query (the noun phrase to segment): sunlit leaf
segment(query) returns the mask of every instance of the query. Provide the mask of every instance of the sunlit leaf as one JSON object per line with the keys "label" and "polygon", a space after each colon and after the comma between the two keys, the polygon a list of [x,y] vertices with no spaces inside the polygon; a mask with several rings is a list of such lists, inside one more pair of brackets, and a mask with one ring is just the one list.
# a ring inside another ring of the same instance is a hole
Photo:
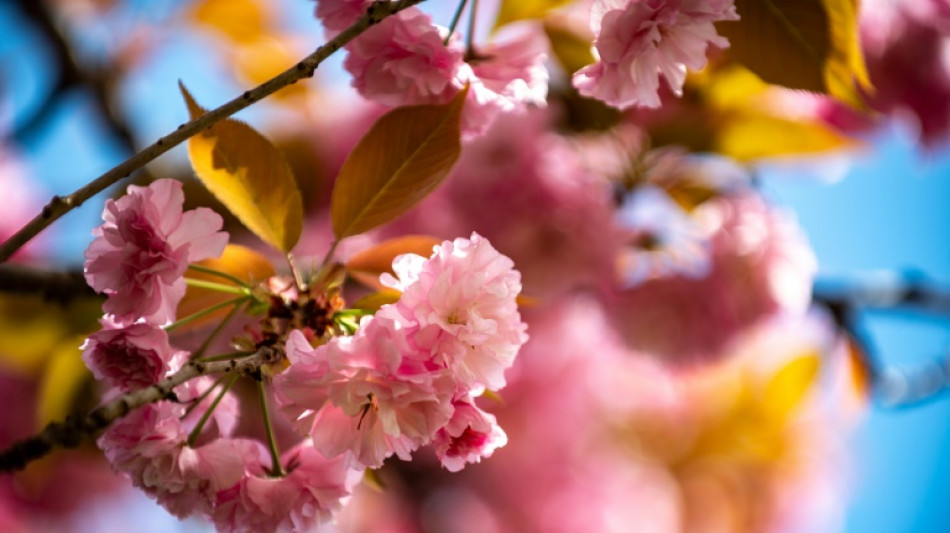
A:
{"label": "sunlit leaf", "polygon": [[[249,229],[267,243],[284,252],[289,252],[299,239],[302,230],[303,212],[301,196],[288,163],[271,142],[245,123],[230,119],[226,119],[190,139],[188,143],[189,156],[196,174],[205,186]],[[191,117],[196,118],[206,112],[194,100],[182,84],[179,84]]]}
{"label": "sunlit leaf", "polygon": [[[275,274],[274,268],[268,259],[252,249],[240,245],[228,244],[220,258],[204,260],[196,264],[237,278],[252,286],[265,280]],[[235,298],[234,294],[197,287],[189,287],[178,308],[177,317],[186,317],[216,304]],[[221,276],[193,270],[186,271],[186,277],[238,287],[236,283]],[[229,312],[230,307],[210,314],[192,323],[191,326],[199,326],[221,318]]]}
{"label": "sunlit leaf", "polygon": [[742,161],[779,156],[821,153],[856,146],[857,142],[815,118],[783,115],[784,110],[772,100],[780,89],[766,84],[745,68],[736,64],[726,64],[689,76],[686,87],[686,97],[662,113],[657,113],[658,120],[645,119],[652,141],[657,145],[675,144],[697,152],[714,152]]}
{"label": "sunlit leaf", "polygon": [[81,358],[81,353],[80,347],[85,339],[85,334],[66,338],[59,342],[50,355],[45,367],[41,382],[36,415],[38,426],[41,427],[50,421],[61,420],[75,411],[75,401],[84,383],[92,377]]}
{"label": "sunlit leaf", "polygon": [[[264,36],[257,40],[234,47],[233,53],[235,70],[242,79],[253,85],[258,85],[279,74],[296,63],[299,59],[287,44],[275,38]],[[274,98],[283,98],[307,94],[308,88],[306,84],[295,83],[285,87],[274,94]]]}
{"label": "sunlit leaf", "polygon": [[346,261],[345,265],[348,271],[358,271],[377,275],[387,272],[392,273],[392,263],[396,256],[403,254],[411,253],[427,257],[432,255],[434,247],[440,244],[443,240],[435,237],[419,235],[408,235],[387,240],[374,245],[353,255]]}
{"label": "sunlit leaf", "polygon": [[551,45],[551,50],[560,65],[568,74],[572,74],[581,68],[596,61],[592,51],[592,41],[587,37],[580,35],[564,25],[551,20],[545,20],[543,27]]}
{"label": "sunlit leaf", "polygon": [[465,88],[448,104],[405,107],[392,110],[380,118],[352,151],[343,165],[334,187],[331,202],[331,216],[334,233],[338,239],[365,232],[391,220],[423,199],[445,178],[460,154],[460,117],[467,93]]}
{"label": "sunlit leaf", "polygon": [[817,122],[800,121],[779,117],[753,113],[733,113],[724,118],[713,149],[717,152],[741,161],[745,161],[786,154],[795,154],[818,153],[850,145],[851,141],[834,130]]}
{"label": "sunlit leaf", "polygon": [[96,299],[82,301],[78,300],[67,306],[52,304],[39,296],[11,295],[0,295],[0,366],[6,371],[10,371],[25,376],[34,376],[39,374],[58,344],[65,338],[95,327],[97,318],[101,316],[100,301]]}
{"label": "sunlit leaf", "polygon": [[814,385],[819,374],[821,360],[819,353],[809,353],[792,360],[779,370],[766,387],[763,398],[765,411],[776,420],[786,420],[788,416],[797,409]]}
{"label": "sunlit leaf", "polygon": [[541,18],[551,10],[558,7],[568,4],[572,0],[501,0],[498,13],[494,27],[496,29],[515,21],[530,19],[537,19]]}
{"label": "sunlit leaf", "polygon": [[857,87],[868,89],[870,85],[858,43],[857,18],[857,0],[736,0],[735,5],[741,20],[721,22],[717,25],[719,32],[730,40],[728,55],[746,66],[767,82],[792,88],[827,93],[852,106],[860,108],[864,105]]}

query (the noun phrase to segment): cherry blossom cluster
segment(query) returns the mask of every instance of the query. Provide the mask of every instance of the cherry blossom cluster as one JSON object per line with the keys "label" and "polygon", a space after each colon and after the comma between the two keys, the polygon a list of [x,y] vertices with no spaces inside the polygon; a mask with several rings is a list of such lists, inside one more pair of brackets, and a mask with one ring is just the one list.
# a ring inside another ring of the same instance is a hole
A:
{"label": "cherry blossom cluster", "polygon": [[315,447],[329,458],[347,454],[366,467],[378,467],[393,453],[406,460],[417,447],[431,443],[445,468],[459,471],[466,462],[477,462],[508,440],[491,415],[476,407],[474,399],[487,389],[497,390],[505,385],[504,373],[527,338],[515,300],[521,289],[520,275],[509,258],[498,253],[487,241],[474,233],[471,238],[444,242],[429,259],[413,254],[400,255],[393,263],[396,276],[384,275],[383,283],[403,293],[398,302],[384,306],[373,316],[364,317],[355,336],[337,337],[314,350],[300,331],[292,333],[286,348],[291,367],[274,380],[284,406],[311,435]]}
{"label": "cherry blossom cluster", "polygon": [[[135,410],[112,425],[98,441],[111,465],[178,518],[199,514],[211,518],[220,531],[303,531],[332,520],[368,468],[377,468],[393,453],[407,461],[418,447],[430,444],[446,469],[456,471],[491,454],[508,440],[493,416],[476,406],[476,397],[505,385],[504,373],[528,338],[515,301],[521,290],[520,276],[510,259],[498,253],[487,240],[474,233],[470,238],[442,242],[429,258],[411,254],[399,255],[381,283],[402,294],[398,300],[363,318],[350,336],[338,330],[317,331],[313,326],[292,321],[282,330],[269,322],[243,341],[284,351],[287,365],[277,364],[257,374],[263,402],[265,375],[275,373],[272,393],[305,437],[279,457],[268,424],[269,445],[238,430],[242,401],[230,388],[240,376],[199,377],[176,387],[170,397]],[[88,337],[82,357],[95,376],[111,387],[109,398],[153,384],[175,373],[197,355],[171,346],[167,329],[184,294],[186,270],[190,262],[220,255],[227,241],[220,217],[206,208],[184,211],[180,182],[160,179],[148,187],[130,187],[126,196],[106,204],[104,221],[87,253],[86,276],[90,284],[107,295],[101,330]],[[291,310],[308,291],[269,279],[259,288],[267,300]]]}
{"label": "cherry blossom cluster", "polygon": [[[475,50],[466,50],[458,34],[435,24],[430,16],[415,8],[410,8],[384,20],[347,44],[344,66],[353,76],[353,85],[364,98],[390,106],[445,103],[468,85],[469,91],[462,120],[464,137],[479,136],[500,114],[524,110],[528,106],[542,107],[546,105],[548,73],[544,65],[547,54],[547,42],[540,28],[528,25],[518,26],[488,45]],[[330,35],[340,32],[354,22],[372,4],[372,0],[321,0],[317,2],[316,13]]]}
{"label": "cherry blossom cluster", "polygon": [[[458,34],[433,23],[430,16],[413,7],[383,21],[348,44],[344,66],[353,76],[353,86],[366,98],[390,106],[446,102],[466,86],[470,87],[462,125],[467,138],[481,135],[500,113],[545,106],[549,75],[544,65],[547,53],[546,40],[540,25],[524,23],[508,25],[497,40],[483,47],[463,46]],[[581,94],[620,108],[635,106],[658,107],[661,76],[675,94],[680,95],[688,68],[696,70],[705,67],[707,46],[728,47],[728,40],[717,34],[714,22],[739,19],[732,0],[593,0],[590,11],[590,26],[595,36],[594,51],[596,62],[574,73],[573,84]],[[315,12],[331,36],[350,26],[373,2],[369,0],[318,0]]]}

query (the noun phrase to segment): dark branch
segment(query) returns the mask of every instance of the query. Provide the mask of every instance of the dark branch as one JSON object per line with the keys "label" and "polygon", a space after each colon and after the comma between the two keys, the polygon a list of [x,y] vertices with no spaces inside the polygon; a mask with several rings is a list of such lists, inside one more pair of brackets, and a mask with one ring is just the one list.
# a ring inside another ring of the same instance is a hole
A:
{"label": "dark branch", "polygon": [[51,423],[40,433],[16,443],[0,454],[0,472],[11,472],[23,469],[29,463],[46,455],[56,448],[61,447],[68,448],[77,446],[81,442],[138,407],[170,397],[175,387],[194,378],[204,375],[222,373],[236,373],[242,375],[257,375],[262,365],[276,362],[281,353],[272,348],[263,348],[255,354],[242,359],[210,362],[194,361],[190,362],[174,375],[154,385],[119,397],[97,408],[85,416],[70,416],[63,422]]}
{"label": "dark branch", "polygon": [[19,294],[26,294],[41,295],[44,299],[61,303],[66,303],[78,298],[95,298],[99,296],[87,284],[81,271],[68,271],[64,272],[40,270],[16,265],[0,265],[0,292]]}

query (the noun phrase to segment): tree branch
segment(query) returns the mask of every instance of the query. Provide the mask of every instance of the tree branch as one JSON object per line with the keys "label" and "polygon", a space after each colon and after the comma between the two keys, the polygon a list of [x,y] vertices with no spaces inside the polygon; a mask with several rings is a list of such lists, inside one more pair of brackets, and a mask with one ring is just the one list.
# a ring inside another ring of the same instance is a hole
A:
{"label": "tree branch", "polygon": [[96,298],[100,296],[86,283],[82,271],[54,271],[42,270],[15,265],[0,265],[0,292],[19,294],[40,294],[44,299],[64,303],[80,298]]}
{"label": "tree branch", "polygon": [[129,176],[135,171],[182,142],[242,109],[301,79],[312,77],[317,67],[328,57],[371,26],[400,11],[420,3],[425,0],[399,0],[394,2],[380,1],[373,3],[359,20],[291,68],[209,112],[180,126],[177,130],[163,137],[68,196],[54,196],[38,215],[0,246],[0,262],[4,262],[16,251],[53,222],[104,189]]}
{"label": "tree branch", "polygon": [[97,408],[85,416],[70,416],[63,422],[52,422],[40,433],[14,444],[0,454],[0,472],[12,472],[22,469],[31,462],[44,456],[57,447],[75,447],[86,437],[92,435],[138,407],[171,397],[175,387],[192,379],[204,375],[220,373],[228,373],[246,375],[256,374],[262,365],[275,362],[281,355],[275,348],[267,347],[246,358],[211,362],[191,361],[175,374],[158,383],[115,399]]}

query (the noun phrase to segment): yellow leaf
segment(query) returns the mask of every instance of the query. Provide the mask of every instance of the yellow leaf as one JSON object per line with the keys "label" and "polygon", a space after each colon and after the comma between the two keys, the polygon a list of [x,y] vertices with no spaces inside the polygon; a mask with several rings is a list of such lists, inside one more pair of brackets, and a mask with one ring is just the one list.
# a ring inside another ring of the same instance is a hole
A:
{"label": "yellow leaf", "polygon": [[391,289],[385,288],[377,292],[371,293],[359,299],[349,307],[374,312],[379,310],[383,305],[392,304],[398,301],[401,295],[401,292]]}
{"label": "yellow leaf", "polygon": [[190,18],[197,23],[220,33],[236,43],[242,43],[254,41],[265,33],[267,26],[267,11],[259,0],[200,0],[191,7]]}
{"label": "yellow leaf", "polygon": [[533,19],[540,19],[549,11],[555,8],[562,6],[571,2],[571,0],[502,0],[500,4],[499,9],[494,28],[497,29],[509,23],[520,20]]}
{"label": "yellow leaf", "polygon": [[581,68],[596,61],[592,51],[592,40],[573,31],[564,25],[549,19],[544,21],[543,27],[551,45],[551,50],[565,72],[572,74]]}
{"label": "yellow leaf", "polygon": [[75,400],[83,385],[91,376],[82,360],[80,347],[85,339],[85,335],[70,336],[63,340],[56,346],[47,362],[40,387],[36,416],[39,428],[50,422],[56,420],[61,420],[76,410],[75,405]]}
{"label": "yellow leaf", "polygon": [[870,85],[858,43],[857,14],[857,0],[736,0],[735,5],[741,20],[718,23],[717,28],[730,41],[729,56],[743,64],[767,82],[797,89],[826,93],[856,108],[865,108],[857,86],[869,90]]}
{"label": "yellow leaf", "polygon": [[712,149],[740,161],[746,161],[786,154],[795,154],[818,153],[855,144],[850,140],[829,127],[817,122],[800,121],[753,112],[746,113],[738,111],[724,115]]}
{"label": "yellow leaf", "polygon": [[[190,139],[188,143],[189,156],[196,174],[205,186],[249,229],[266,242],[283,252],[289,252],[299,239],[302,230],[303,214],[302,199],[288,163],[271,142],[245,123],[227,118]],[[181,82],[180,87],[192,120],[207,112],[197,104]]]}
{"label": "yellow leaf", "polygon": [[425,197],[445,178],[460,154],[460,115],[468,91],[467,87],[447,104],[405,107],[392,110],[380,118],[352,151],[343,165],[334,187],[331,200],[331,218],[335,235],[339,239],[367,231],[389,221],[406,211]]}
{"label": "yellow leaf", "polygon": [[777,421],[786,420],[791,413],[800,405],[817,380],[819,373],[821,359],[819,353],[808,353],[808,354],[795,358],[780,369],[767,385],[764,392],[763,403],[764,410],[769,418]]}
{"label": "yellow leaf", "polygon": [[[252,249],[240,245],[228,244],[220,258],[201,261],[198,265],[224,273],[242,280],[252,285],[262,282],[275,274],[274,268],[268,259]],[[185,317],[222,302],[233,299],[235,295],[214,290],[190,286],[178,307],[177,313],[178,317]],[[237,287],[237,284],[225,278],[207,273],[190,270],[185,274],[189,278],[215,282]],[[190,326],[202,325],[210,321],[220,319],[229,312],[231,308],[225,308],[194,321]]]}

